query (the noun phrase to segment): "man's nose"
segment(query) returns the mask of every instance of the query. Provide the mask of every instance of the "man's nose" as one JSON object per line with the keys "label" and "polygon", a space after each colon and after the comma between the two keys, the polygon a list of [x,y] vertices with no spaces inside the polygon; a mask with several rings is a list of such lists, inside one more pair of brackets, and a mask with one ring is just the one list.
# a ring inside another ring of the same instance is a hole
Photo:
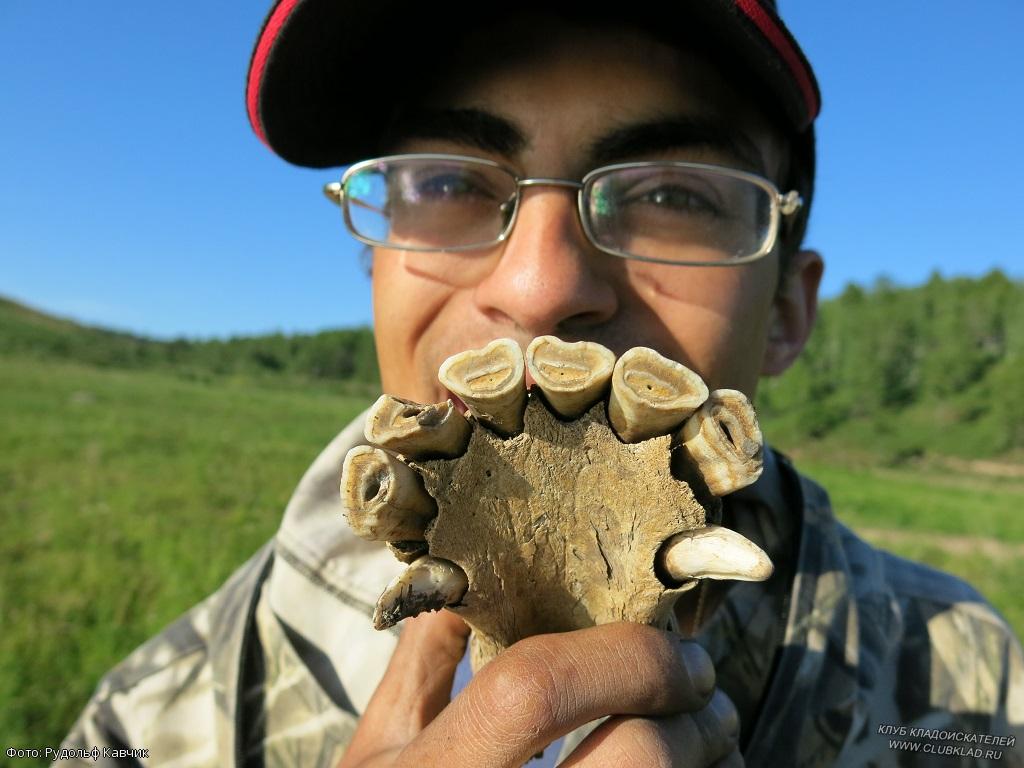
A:
{"label": "man's nose", "polygon": [[602,253],[591,245],[580,225],[575,190],[556,187],[537,186],[523,189],[514,227],[505,243],[498,265],[476,288],[475,299],[481,311],[497,320],[509,320],[532,337],[549,334],[580,335],[585,329],[608,321],[618,309],[618,296],[606,261],[613,258]]}

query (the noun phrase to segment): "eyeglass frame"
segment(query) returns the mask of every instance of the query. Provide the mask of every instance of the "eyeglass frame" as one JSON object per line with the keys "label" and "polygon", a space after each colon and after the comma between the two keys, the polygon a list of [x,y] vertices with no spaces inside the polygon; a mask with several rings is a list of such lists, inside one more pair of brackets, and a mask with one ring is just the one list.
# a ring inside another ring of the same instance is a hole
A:
{"label": "eyeglass frame", "polygon": [[[577,190],[577,212],[582,230],[592,246],[605,253],[624,259],[676,266],[715,266],[726,267],[754,262],[769,254],[777,244],[782,218],[794,215],[803,206],[803,199],[796,189],[782,194],[776,185],[768,179],[753,173],[723,166],[685,161],[639,161],[605,165],[590,171],[579,180],[544,177],[521,178],[508,166],[488,159],[464,155],[437,153],[405,153],[372,158],[355,163],[346,170],[340,181],[325,184],[322,191],[328,199],[341,208],[347,229],[357,240],[371,246],[419,252],[453,253],[487,249],[506,241],[515,225],[520,207],[522,187],[555,186]],[[769,229],[761,249],[754,254],[736,259],[717,261],[675,261],[637,255],[607,247],[599,243],[590,228],[584,206],[584,191],[594,178],[618,170],[645,167],[681,168],[720,174],[752,183],[768,193],[771,205]],[[344,192],[346,181],[361,170],[379,163],[408,159],[451,161],[467,161],[488,166],[506,172],[516,183],[513,214],[499,236],[491,242],[444,248],[421,246],[399,246],[367,237],[358,233],[352,223]]]}

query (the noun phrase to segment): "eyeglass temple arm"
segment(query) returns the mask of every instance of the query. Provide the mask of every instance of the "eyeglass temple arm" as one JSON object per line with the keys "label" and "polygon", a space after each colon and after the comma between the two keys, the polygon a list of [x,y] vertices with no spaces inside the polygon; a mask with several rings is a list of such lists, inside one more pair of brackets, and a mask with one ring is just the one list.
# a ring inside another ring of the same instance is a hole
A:
{"label": "eyeglass temple arm", "polygon": [[[344,191],[341,182],[331,182],[324,185],[323,192],[327,199],[336,205],[342,206],[344,198]],[[354,205],[382,214],[384,213],[384,209],[378,208],[360,200],[350,197],[349,202]]]}

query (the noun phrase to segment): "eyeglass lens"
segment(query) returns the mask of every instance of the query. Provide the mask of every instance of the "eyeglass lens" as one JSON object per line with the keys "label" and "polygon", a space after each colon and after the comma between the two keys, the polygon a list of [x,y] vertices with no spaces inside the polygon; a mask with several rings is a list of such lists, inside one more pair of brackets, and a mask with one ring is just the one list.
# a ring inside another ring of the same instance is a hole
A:
{"label": "eyeglass lens", "polygon": [[592,237],[603,246],[624,254],[674,262],[727,262],[757,254],[767,238],[771,220],[771,197],[765,189],[747,179],[694,168],[640,166],[609,171],[589,181],[584,214]]}

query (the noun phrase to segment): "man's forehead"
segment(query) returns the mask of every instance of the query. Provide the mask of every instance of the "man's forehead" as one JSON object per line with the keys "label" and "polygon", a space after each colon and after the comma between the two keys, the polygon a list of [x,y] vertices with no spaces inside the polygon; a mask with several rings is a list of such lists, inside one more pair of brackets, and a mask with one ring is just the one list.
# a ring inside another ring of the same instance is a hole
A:
{"label": "man's forehead", "polygon": [[[625,161],[666,156],[681,152],[691,157],[707,155],[709,159],[727,163],[735,167],[763,174],[769,172],[762,145],[744,132],[741,127],[717,116],[658,110],[644,117],[614,118],[610,112],[608,122],[589,131],[575,125],[575,140],[571,142],[575,160],[582,165],[576,170],[580,175],[593,168]],[[516,159],[531,153],[538,138],[534,130],[503,111],[473,108],[415,107],[403,113],[402,118],[390,129],[386,151],[405,151],[415,141],[438,141],[505,159]]]}
{"label": "man's forehead", "polygon": [[553,28],[540,24],[532,31],[505,30],[498,38],[488,37],[489,47],[480,42],[486,36],[469,34],[470,44],[443,62],[435,62],[434,70],[403,104],[399,99],[383,138],[383,151],[390,151],[416,139],[441,140],[507,158],[519,157],[555,134],[587,168],[678,151],[710,153],[711,158],[760,173],[769,172],[773,165],[765,156],[776,154],[764,139],[766,123],[704,55],[666,45],[639,28],[571,26],[563,22]]}

